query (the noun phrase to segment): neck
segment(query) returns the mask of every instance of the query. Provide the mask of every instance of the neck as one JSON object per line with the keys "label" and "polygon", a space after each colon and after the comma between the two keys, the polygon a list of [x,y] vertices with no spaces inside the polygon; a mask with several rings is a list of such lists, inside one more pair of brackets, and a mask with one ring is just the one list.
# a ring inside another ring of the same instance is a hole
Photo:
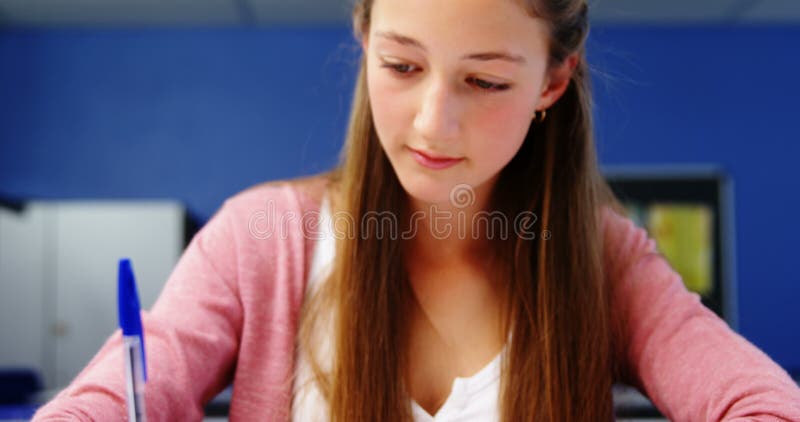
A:
{"label": "neck", "polygon": [[[456,199],[439,203],[430,203],[410,198],[412,228],[413,234],[410,240],[410,257],[420,264],[432,265],[438,267],[485,260],[488,256],[489,244],[487,225],[491,223],[488,207],[491,185],[487,183],[482,187],[476,188],[470,192],[469,199],[462,201]],[[476,225],[477,220],[482,222]]]}

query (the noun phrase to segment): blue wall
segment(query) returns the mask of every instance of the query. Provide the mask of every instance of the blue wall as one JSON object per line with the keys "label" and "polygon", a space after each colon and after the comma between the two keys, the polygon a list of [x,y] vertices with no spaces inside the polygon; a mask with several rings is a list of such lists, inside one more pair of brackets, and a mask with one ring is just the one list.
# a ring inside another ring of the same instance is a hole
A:
{"label": "blue wall", "polygon": [[[260,181],[319,172],[335,163],[345,128],[357,56],[347,27],[283,28],[76,30],[2,30],[0,38],[0,194],[29,198],[180,198],[202,221],[208,218],[225,197]],[[800,233],[795,217],[799,209],[797,163],[800,152],[795,117],[800,90],[800,56],[792,54],[800,37],[800,27],[595,27],[589,43],[597,96],[598,146],[602,164],[717,163],[735,179],[735,196],[741,333],[789,369],[800,369],[800,279],[795,268],[794,245]]]}
{"label": "blue wall", "polygon": [[356,55],[344,44],[344,29],[280,29],[258,30],[244,28],[219,30],[91,30],[0,31],[0,173],[0,193],[21,197],[181,198],[201,220],[206,220],[228,195],[260,181],[322,171],[336,161],[346,123]]}

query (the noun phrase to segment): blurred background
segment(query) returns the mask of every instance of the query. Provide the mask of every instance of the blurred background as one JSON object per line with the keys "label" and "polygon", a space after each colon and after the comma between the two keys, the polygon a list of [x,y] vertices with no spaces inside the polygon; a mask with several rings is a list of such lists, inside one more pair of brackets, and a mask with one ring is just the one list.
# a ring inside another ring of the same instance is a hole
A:
{"label": "blurred background", "polygon": [[[0,0],[0,411],[0,418],[28,418],[38,402],[70,381],[116,327],[116,262],[122,256],[133,257],[143,307],[150,308],[191,234],[212,216],[224,199],[258,182],[317,173],[334,166],[343,139],[359,55],[349,23],[351,3],[346,0]],[[648,228],[689,287],[744,336],[792,373],[800,371],[800,277],[796,269],[800,177],[795,172],[800,152],[797,125],[800,91],[800,0],[677,0],[666,2],[631,0],[597,0],[590,2],[592,26],[587,50],[593,74],[597,146],[602,166],[640,224]]]}

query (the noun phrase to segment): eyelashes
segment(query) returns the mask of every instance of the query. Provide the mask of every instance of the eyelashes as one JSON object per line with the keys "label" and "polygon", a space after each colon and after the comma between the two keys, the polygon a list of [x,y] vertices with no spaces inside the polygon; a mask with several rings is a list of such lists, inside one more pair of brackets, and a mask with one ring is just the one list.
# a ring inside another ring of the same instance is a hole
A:
{"label": "eyelashes", "polygon": [[[480,90],[488,92],[500,92],[508,90],[511,86],[508,84],[497,84],[473,77],[468,77],[467,81],[476,86]],[[411,73],[410,68],[414,68],[415,66],[408,64],[401,63],[395,64],[384,62],[381,66],[382,68],[386,68],[395,75],[402,78],[410,77]]]}

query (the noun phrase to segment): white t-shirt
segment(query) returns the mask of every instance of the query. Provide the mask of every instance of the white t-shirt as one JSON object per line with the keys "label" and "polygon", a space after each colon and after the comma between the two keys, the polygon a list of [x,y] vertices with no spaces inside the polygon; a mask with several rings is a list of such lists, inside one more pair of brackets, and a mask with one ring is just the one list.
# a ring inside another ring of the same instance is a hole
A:
{"label": "white t-shirt", "polygon": [[[433,421],[499,421],[498,402],[501,358],[506,349],[471,377],[455,377],[450,394],[436,414],[432,416],[415,401],[411,400],[412,409],[414,420],[418,422]],[[294,422],[328,421],[328,406],[315,383],[311,382],[312,372],[302,349],[298,348],[296,359],[297,376],[293,385],[292,418]],[[335,240],[332,228],[332,221],[327,196],[322,201],[320,213],[321,222],[318,239],[315,248],[306,291],[306,298],[327,278],[335,252]],[[324,371],[330,370],[332,352],[330,335],[322,335],[333,333],[331,328],[313,333],[317,347],[317,356]]]}

